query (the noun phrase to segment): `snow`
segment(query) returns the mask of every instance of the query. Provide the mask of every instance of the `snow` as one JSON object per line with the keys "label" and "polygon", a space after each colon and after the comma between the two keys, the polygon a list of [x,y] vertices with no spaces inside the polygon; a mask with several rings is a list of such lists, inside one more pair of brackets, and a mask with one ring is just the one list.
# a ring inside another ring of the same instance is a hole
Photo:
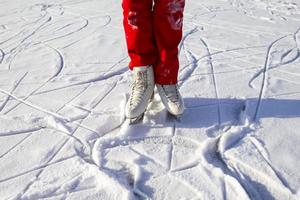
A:
{"label": "snow", "polygon": [[142,122],[131,126],[124,117],[124,109],[133,76],[127,68],[128,59],[122,26],[121,0],[64,0],[31,0],[25,1],[1,0],[0,7],[0,199],[15,200],[94,199],[113,200],[126,199],[185,200],[208,199],[256,199],[300,199],[300,174],[298,168],[300,164],[300,139],[299,135],[300,113],[300,2],[296,0],[186,0],[183,41],[180,45],[180,64],[179,85],[187,109],[179,121],[168,115],[157,94],[148,109]]}

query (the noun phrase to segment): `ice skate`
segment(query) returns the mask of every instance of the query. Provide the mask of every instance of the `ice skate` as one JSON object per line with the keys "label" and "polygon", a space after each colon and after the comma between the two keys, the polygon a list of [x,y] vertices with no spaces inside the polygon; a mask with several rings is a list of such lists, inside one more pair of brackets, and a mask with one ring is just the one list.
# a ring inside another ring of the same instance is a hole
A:
{"label": "ice skate", "polygon": [[154,79],[153,70],[152,66],[144,66],[142,67],[136,67],[133,69],[134,77],[134,81],[131,88],[131,93],[128,101],[126,105],[125,114],[127,119],[129,119],[130,123],[133,124],[143,119],[144,113],[153,94],[154,88]]}
{"label": "ice skate", "polygon": [[170,85],[163,85],[157,84],[157,89],[162,101],[162,102],[168,111],[170,115],[174,116],[179,121],[184,111],[184,106],[182,98],[179,92],[178,88],[176,84]]}

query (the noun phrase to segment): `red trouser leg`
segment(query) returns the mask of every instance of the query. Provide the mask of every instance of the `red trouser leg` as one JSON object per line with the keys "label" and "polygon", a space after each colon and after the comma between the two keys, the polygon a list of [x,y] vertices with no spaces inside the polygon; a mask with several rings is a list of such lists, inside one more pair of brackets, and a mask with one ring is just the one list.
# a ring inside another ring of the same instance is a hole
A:
{"label": "red trouser leg", "polygon": [[123,0],[122,4],[123,8],[124,21],[123,21],[128,51],[131,61],[129,65],[130,69],[137,66],[150,65],[154,65],[155,82],[159,84],[176,84],[179,66],[178,55],[178,46],[182,37],[182,20],[183,16],[184,0],[154,0],[155,4],[152,12],[153,0]]}
{"label": "red trouser leg", "polygon": [[154,65],[157,61],[157,48],[155,42],[153,31],[153,15],[152,8],[153,0],[123,0],[122,4],[123,10],[123,23],[125,32],[128,51],[129,56],[131,60],[129,64],[130,70],[137,66]]}
{"label": "red trouser leg", "polygon": [[177,79],[179,67],[178,54],[178,46],[182,38],[182,32],[183,12],[185,1],[183,0],[155,0],[154,13],[154,30],[156,42],[159,54],[159,59],[157,64],[154,69],[155,79],[156,83],[161,84],[177,84]]}

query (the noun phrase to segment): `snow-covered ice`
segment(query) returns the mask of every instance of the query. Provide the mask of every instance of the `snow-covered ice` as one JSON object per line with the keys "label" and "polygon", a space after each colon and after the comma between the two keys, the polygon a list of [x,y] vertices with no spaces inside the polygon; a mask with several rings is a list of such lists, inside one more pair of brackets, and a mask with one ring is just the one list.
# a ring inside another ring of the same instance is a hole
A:
{"label": "snow-covered ice", "polygon": [[132,77],[127,67],[128,61],[122,25],[121,0],[25,0],[0,0],[0,200],[75,199],[120,200],[124,199],[185,200],[237,199],[242,200],[275,200],[300,199],[300,62],[300,0],[186,0],[183,41],[180,45],[180,65],[179,86],[184,99],[186,110],[180,121],[168,116],[157,94],[149,107],[142,122],[131,126],[124,118],[124,109]]}

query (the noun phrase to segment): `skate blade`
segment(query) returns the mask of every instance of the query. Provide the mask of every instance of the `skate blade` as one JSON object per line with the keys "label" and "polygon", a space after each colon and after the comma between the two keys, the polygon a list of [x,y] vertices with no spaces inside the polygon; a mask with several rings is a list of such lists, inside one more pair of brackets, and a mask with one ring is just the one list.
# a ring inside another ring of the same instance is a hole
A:
{"label": "skate blade", "polygon": [[144,113],[139,116],[135,118],[128,118],[129,121],[129,125],[133,125],[138,123],[142,121],[144,116]]}

